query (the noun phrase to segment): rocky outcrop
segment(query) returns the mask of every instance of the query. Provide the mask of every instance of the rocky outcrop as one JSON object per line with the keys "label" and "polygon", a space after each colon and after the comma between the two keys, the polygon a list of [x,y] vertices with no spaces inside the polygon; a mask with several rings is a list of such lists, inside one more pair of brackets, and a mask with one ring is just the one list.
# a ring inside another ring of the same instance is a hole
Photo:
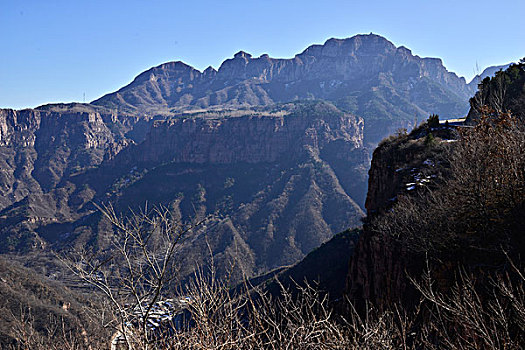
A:
{"label": "rocky outcrop", "polygon": [[88,105],[64,106],[57,105],[17,111],[6,109],[0,111],[0,211],[0,238],[2,251],[24,251],[28,249],[41,248],[47,244],[46,239],[42,239],[36,231],[39,227],[71,221],[80,216],[76,211],[92,200],[94,193],[86,183],[73,183],[70,179],[87,170],[98,166],[105,160],[111,159],[123,149],[129,146],[134,141],[124,136],[134,119],[128,120],[123,116],[118,117],[107,112],[101,112]]}
{"label": "rocky outcrop", "polygon": [[[139,208],[146,203],[170,207],[183,218],[211,215],[215,218],[208,228],[196,234],[189,245],[182,247],[180,259],[188,260],[180,276],[187,276],[199,261],[203,264],[211,249],[216,263],[222,271],[233,261],[240,266],[239,271],[251,276],[279,266],[295,263],[311,250],[332,237],[336,233],[359,224],[363,214],[360,204],[364,198],[368,152],[363,146],[363,120],[340,110],[328,103],[293,103],[274,107],[179,115],[154,119],[135,118],[85,106],[70,107],[50,106],[29,112],[5,112],[5,120],[24,120],[24,130],[28,130],[27,158],[21,158],[20,146],[10,154],[26,161],[12,169],[12,182],[5,181],[7,194],[17,191],[0,213],[0,237],[5,251],[45,250],[51,244],[56,247],[87,244],[102,249],[111,229],[90,203],[110,202],[122,213]],[[20,125],[9,121],[1,138],[6,141],[21,137],[16,130]],[[28,169],[21,178],[19,168]],[[35,116],[34,121],[26,122],[30,115]]]}
{"label": "rocky outcrop", "polygon": [[352,149],[363,148],[363,119],[344,113],[327,104],[318,104],[319,115],[312,117],[309,112],[305,114],[298,110],[283,110],[284,115],[252,115],[220,119],[188,118],[183,117],[154,123],[146,139],[139,145],[124,152],[116,161],[134,163],[152,163],[165,162],[211,164],[254,163],[266,163],[279,161],[284,159],[291,160],[307,156],[307,152],[318,157],[322,149],[332,142],[340,141]]}
{"label": "rocky outcrop", "polygon": [[101,114],[97,112],[61,112],[34,110],[29,109],[20,111],[8,110],[0,110],[0,139],[2,170],[2,177],[0,181],[0,188],[3,192],[2,208],[31,193],[52,190],[61,180],[66,175],[82,169],[99,165],[106,158],[111,158],[130,142],[111,131]]}
{"label": "rocky outcrop", "polygon": [[208,241],[217,259],[232,259],[238,262],[248,275],[265,272],[269,269],[296,262],[311,250],[344,229],[358,225],[363,213],[358,203],[363,198],[368,160],[367,151],[363,146],[363,120],[340,111],[332,105],[325,103],[291,104],[274,113],[255,112],[242,116],[217,119],[201,118],[179,118],[155,122],[150,132],[142,143],[124,150],[111,161],[104,164],[95,174],[81,181],[91,182],[93,178],[100,183],[107,174],[122,174],[117,183],[108,181],[114,192],[115,205],[121,210],[138,207],[146,201],[171,206],[184,217],[199,214],[219,213],[223,219],[194,241],[187,251],[187,256],[206,256]]}
{"label": "rocky outcrop", "polygon": [[[420,191],[435,187],[447,170],[443,147],[435,147],[426,142],[426,134],[431,131],[426,124],[408,135],[402,134],[383,141],[374,152],[369,173],[368,191],[365,205],[367,213],[363,230],[351,259],[346,288],[346,295],[358,305],[364,305],[367,301],[381,307],[398,301],[410,306],[417,300],[418,295],[407,276],[419,278],[424,268],[425,256],[412,250],[399,239],[388,233],[386,227],[381,228],[372,224],[375,220],[382,218],[388,213],[397,211],[395,205],[401,197],[410,198]],[[451,130],[446,128],[432,130],[436,137],[440,136],[445,139],[451,135]]]}
{"label": "rocky outcrop", "polygon": [[40,114],[36,111],[33,110],[17,111],[9,109],[2,109],[0,112],[0,145],[4,147],[9,146],[13,146],[30,147],[34,146],[34,131],[39,128],[40,120]]}
{"label": "rocky outcrop", "polygon": [[330,39],[322,45],[313,45],[291,59],[275,59],[265,55],[254,57],[243,51],[236,53],[233,58],[224,61],[217,71],[211,67],[201,72],[181,62],[169,62],[153,68],[139,75],[133,82],[114,93],[106,95],[91,103],[99,106],[146,115],[165,114],[191,109],[270,105],[276,103],[307,99],[323,99],[335,102],[340,108],[365,118],[365,135],[370,131],[369,143],[376,143],[392,131],[413,125],[414,117],[426,118],[430,112],[450,116],[464,115],[468,110],[468,99],[474,91],[465,81],[446,69],[440,59],[418,57],[405,47],[397,47],[383,37],[371,34],[355,36],[347,39]]}
{"label": "rocky outcrop", "polygon": [[[392,301],[411,296],[403,294],[407,291],[406,267],[410,265],[405,252],[399,244],[388,235],[382,235],[372,231],[366,223],[351,259],[346,285],[346,295],[358,305],[362,305],[366,302],[371,302],[380,307]],[[410,164],[413,159],[413,154],[402,152],[387,141],[377,148],[374,152],[369,173],[368,193],[366,199],[367,220],[381,214],[395,203],[397,196],[405,192],[406,170],[410,168]]]}

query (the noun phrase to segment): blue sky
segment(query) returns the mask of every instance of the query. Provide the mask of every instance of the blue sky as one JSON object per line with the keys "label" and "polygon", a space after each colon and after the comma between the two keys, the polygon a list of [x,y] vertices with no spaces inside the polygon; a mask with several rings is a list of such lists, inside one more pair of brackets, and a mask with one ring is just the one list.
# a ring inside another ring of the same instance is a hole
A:
{"label": "blue sky", "polygon": [[167,61],[181,60],[201,70],[211,65],[217,68],[223,60],[242,50],[257,55],[267,53],[273,57],[292,57],[313,43],[323,43],[330,37],[344,38],[360,33],[375,33],[384,36],[397,45],[409,47],[416,55],[442,58],[447,68],[470,80],[474,74],[476,63],[482,69],[487,66],[511,62],[525,56],[525,33],[523,29],[523,16],[525,12],[525,1],[446,0],[350,1],[267,0],[261,1],[184,1],[128,0],[124,1],[70,0],[0,0],[0,108],[18,108],[33,107],[50,102],[82,101],[85,93],[85,101],[91,101],[128,83],[142,71]]}

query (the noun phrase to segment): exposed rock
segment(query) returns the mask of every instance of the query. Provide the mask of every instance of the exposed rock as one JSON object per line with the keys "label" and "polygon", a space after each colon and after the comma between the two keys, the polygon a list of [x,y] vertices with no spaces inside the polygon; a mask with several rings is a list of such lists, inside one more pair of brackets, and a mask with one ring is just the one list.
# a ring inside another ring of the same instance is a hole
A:
{"label": "exposed rock", "polygon": [[[274,59],[265,54],[255,58],[242,50],[223,63],[217,71],[212,66],[201,72],[182,62],[169,62],[141,73],[128,85],[89,104],[55,104],[24,111],[0,110],[0,231],[4,250],[46,249],[49,244],[103,245],[111,231],[95,212],[92,203],[112,201],[122,212],[148,203],[169,205],[183,217],[219,212],[223,215],[210,232],[213,237],[213,255],[225,261],[237,256],[249,273],[259,273],[280,265],[293,263],[337,232],[359,224],[366,188],[366,168],[369,160],[366,145],[374,144],[400,127],[410,128],[416,116],[426,116],[430,111],[454,116],[466,111],[469,88],[463,79],[446,70],[439,59],[421,58],[377,35],[360,35],[347,39],[331,39],[322,45],[313,45],[291,59]],[[198,237],[193,256],[207,256],[206,234]],[[331,99],[337,107],[324,103],[295,103],[291,100]]]}
{"label": "exposed rock", "polygon": [[252,115],[232,118],[213,119],[191,118],[181,118],[155,122],[145,141],[135,148],[131,148],[118,159],[128,156],[129,164],[143,162],[148,163],[166,161],[181,163],[229,164],[242,162],[255,163],[273,162],[283,159],[295,159],[305,156],[306,151],[317,154],[330,143],[340,140],[354,148],[363,148],[363,120],[340,112],[333,108],[319,118],[312,118],[308,115],[302,115],[300,111],[287,112],[287,115],[271,116]]}
{"label": "exposed rock", "polygon": [[[423,271],[425,259],[422,255],[410,250],[398,240],[385,232],[378,232],[370,227],[370,222],[390,211],[401,196],[414,196],[420,189],[435,188],[436,182],[443,178],[447,169],[443,164],[445,160],[442,155],[444,148],[430,147],[425,144],[425,137],[431,130],[426,124],[408,135],[402,134],[383,141],[374,152],[369,173],[368,191],[365,205],[367,214],[363,231],[356,246],[355,252],[351,259],[347,282],[347,296],[361,306],[368,301],[379,307],[396,302],[408,302],[404,305],[411,305],[417,298],[417,294],[407,276],[419,277]],[[451,129],[444,127],[431,131],[435,134],[443,137],[451,135]]]}
{"label": "exposed rock", "polygon": [[363,119],[340,111],[328,103],[296,103],[265,109],[251,109],[183,115],[156,120],[114,114],[88,106],[71,106],[72,113],[62,106],[47,106],[35,111],[24,112],[4,111],[4,120],[24,120],[22,134],[16,131],[18,124],[6,123],[3,140],[19,139],[27,133],[29,142],[26,153],[8,152],[9,146],[2,147],[5,153],[15,158],[27,153],[26,163],[16,166],[26,169],[26,177],[19,178],[16,168],[4,182],[7,195],[15,191],[0,213],[0,222],[4,251],[46,250],[50,245],[94,245],[102,250],[111,229],[89,203],[112,202],[123,214],[130,208],[138,208],[146,203],[167,205],[185,218],[210,214],[219,215],[212,225],[197,234],[191,245],[182,248],[180,257],[186,262],[181,276],[185,276],[208,255],[210,246],[218,267],[224,269],[232,261],[237,261],[247,275],[265,272],[274,267],[295,263],[311,250],[344,229],[358,225],[363,213],[359,205],[364,198],[368,152],[363,146]]}
{"label": "exposed rock", "polygon": [[[182,216],[219,212],[223,218],[195,240],[185,254],[197,260],[207,255],[206,239],[219,259],[242,261],[241,265],[246,274],[261,273],[281,265],[295,263],[311,250],[342,230],[358,225],[362,212],[355,198],[363,198],[366,176],[367,152],[362,145],[363,120],[344,113],[325,103],[306,105],[289,105],[283,115],[252,115],[219,119],[183,118],[156,122],[144,142],[122,152],[93,174],[78,180],[88,182],[96,178],[100,184],[107,174],[125,174],[114,193],[117,207],[124,210],[142,205],[144,201],[173,206]],[[137,180],[133,180],[133,168],[150,170]],[[115,180],[108,179],[108,184]]]}
{"label": "exposed rock", "polygon": [[99,111],[90,105],[54,105],[32,110],[0,110],[0,209],[2,213],[0,217],[0,238],[2,242],[2,251],[21,251],[46,247],[46,240],[41,238],[35,230],[38,227],[72,220],[78,217],[77,210],[93,199],[94,192],[85,184],[79,183],[78,188],[68,180],[86,170],[98,166],[105,160],[109,160],[134,141],[124,136],[138,119],[115,116],[107,111]]}
{"label": "exposed rock", "polygon": [[273,59],[266,54],[254,59],[250,54],[240,51],[234,57],[223,62],[218,71],[207,69],[202,73],[181,62],[166,63],[140,74],[132,83],[116,92],[103,96],[92,104],[141,114],[170,113],[189,109],[231,106],[235,107],[244,106],[268,105],[300,99],[324,99],[336,102],[340,108],[365,118],[366,137],[370,143],[374,143],[401,127],[410,127],[413,123],[414,117],[425,118],[431,113],[455,116],[465,114],[468,110],[468,99],[474,90],[463,79],[446,70],[440,59],[422,58],[412,55],[411,51],[403,47],[396,48],[391,42],[377,35],[359,35],[346,39],[330,39],[323,45],[312,45],[291,59]]}

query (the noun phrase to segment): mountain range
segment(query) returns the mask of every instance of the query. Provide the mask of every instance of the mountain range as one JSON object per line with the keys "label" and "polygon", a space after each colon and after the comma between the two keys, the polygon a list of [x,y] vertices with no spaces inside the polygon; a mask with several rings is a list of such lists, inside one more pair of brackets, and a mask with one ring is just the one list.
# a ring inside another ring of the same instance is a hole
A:
{"label": "mountain range", "polygon": [[123,214],[146,205],[165,205],[181,218],[213,216],[212,223],[180,251],[188,267],[203,261],[209,250],[222,267],[233,259],[239,262],[245,275],[256,275],[280,266],[294,263],[338,232],[360,225],[366,193],[370,150],[383,138],[401,128],[409,128],[432,112],[451,117],[466,115],[475,87],[445,68],[440,59],[418,57],[405,47],[397,47],[381,36],[370,34],[326,41],[323,45],[313,45],[291,59],[275,59],[265,55],[255,58],[242,51],[227,60],[216,70],[211,67],[201,72],[182,62],[169,62],[141,73],[129,85],[88,104],[54,104],[26,110],[0,110],[0,240],[2,253],[22,253],[87,246],[103,250],[113,230],[93,204],[111,203]]}
{"label": "mountain range", "polygon": [[469,107],[467,102],[476,90],[476,84],[467,84],[465,79],[446,69],[440,59],[419,57],[403,46],[398,47],[379,35],[358,35],[345,39],[329,39],[322,45],[312,45],[291,59],[276,59],[265,55],[255,58],[242,50],[223,62],[217,71],[212,66],[202,72],[180,61],[166,63],[150,69],[140,74],[128,85],[113,93],[104,96],[92,102],[93,105],[103,106],[113,110],[130,112],[142,115],[171,114],[188,110],[248,106],[266,106],[281,102],[309,99],[321,99],[330,101],[343,110],[365,118],[365,141],[373,144],[399,128],[411,126],[416,118],[421,120],[431,113],[452,117],[466,114]]}

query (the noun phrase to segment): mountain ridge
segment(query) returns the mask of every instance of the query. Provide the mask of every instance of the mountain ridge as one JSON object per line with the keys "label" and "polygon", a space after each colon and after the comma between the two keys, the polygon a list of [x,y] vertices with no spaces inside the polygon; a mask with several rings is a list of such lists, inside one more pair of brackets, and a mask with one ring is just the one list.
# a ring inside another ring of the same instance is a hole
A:
{"label": "mountain ridge", "polygon": [[[463,78],[447,70],[439,58],[420,58],[404,46],[397,47],[385,38],[373,34],[341,39],[328,39],[323,45],[312,45],[292,58],[274,58],[264,55],[255,58],[243,51],[237,52],[233,58],[226,59],[216,71],[212,66],[202,72],[181,61],[168,62],[149,69],[139,75],[129,84],[115,92],[107,94],[91,103],[114,110],[143,115],[170,114],[191,110],[265,106],[297,100],[323,99],[335,103],[339,108],[372,121],[367,129],[371,130],[369,143],[377,143],[383,137],[401,127],[408,127],[413,124],[414,116],[423,118],[432,113],[450,116],[464,115],[468,110],[468,99],[474,91]],[[388,129],[379,135],[373,135],[374,123],[381,120],[379,127]]]}
{"label": "mountain ridge", "polygon": [[[5,195],[0,207],[0,237],[3,253],[12,252],[46,251],[52,247],[59,250],[69,246],[103,248],[112,229],[99,214],[92,203],[112,203],[123,215],[148,203],[167,206],[183,218],[221,214],[213,220],[211,232],[198,233],[194,245],[184,248],[184,254],[190,261],[189,270],[208,253],[205,241],[209,242],[217,262],[226,267],[228,259],[242,260],[244,271],[249,275],[294,262],[339,231],[358,225],[363,212],[358,203],[363,202],[368,156],[363,144],[363,120],[340,110],[327,102],[289,103],[275,107],[228,111],[224,114],[208,112],[146,121],[113,114],[90,111],[89,106],[73,106],[74,113],[56,112],[64,106],[48,106],[40,110],[0,111],[0,130],[8,129],[17,141],[0,147],[0,158],[6,169],[0,178],[0,189]],[[138,128],[148,128],[147,132],[132,139],[126,135]],[[9,120],[30,120],[31,130]]]}
{"label": "mountain ridge", "polygon": [[[418,117],[436,109],[444,113],[460,113],[467,104],[465,80],[443,68],[441,59],[421,58],[377,35],[361,35],[345,39],[329,39],[322,45],[312,45],[291,59],[274,59],[265,54],[255,58],[241,50],[216,69],[210,67],[202,72],[180,61],[169,62],[141,73],[127,86],[90,104],[53,104],[22,111],[0,110],[0,139],[8,143],[0,145],[0,158],[5,170],[0,178],[0,190],[4,195],[0,204],[0,234],[5,252],[41,249],[65,243],[103,245],[111,231],[96,213],[93,203],[113,202],[123,214],[130,208],[138,208],[146,202],[171,206],[185,217],[208,214],[227,207],[227,215],[218,226],[214,254],[226,257],[237,248],[241,250],[248,272],[260,273],[283,264],[293,263],[335,233],[359,224],[366,191],[366,168],[369,163],[369,146],[400,128],[410,128]],[[201,255],[208,254],[203,244]]]}

